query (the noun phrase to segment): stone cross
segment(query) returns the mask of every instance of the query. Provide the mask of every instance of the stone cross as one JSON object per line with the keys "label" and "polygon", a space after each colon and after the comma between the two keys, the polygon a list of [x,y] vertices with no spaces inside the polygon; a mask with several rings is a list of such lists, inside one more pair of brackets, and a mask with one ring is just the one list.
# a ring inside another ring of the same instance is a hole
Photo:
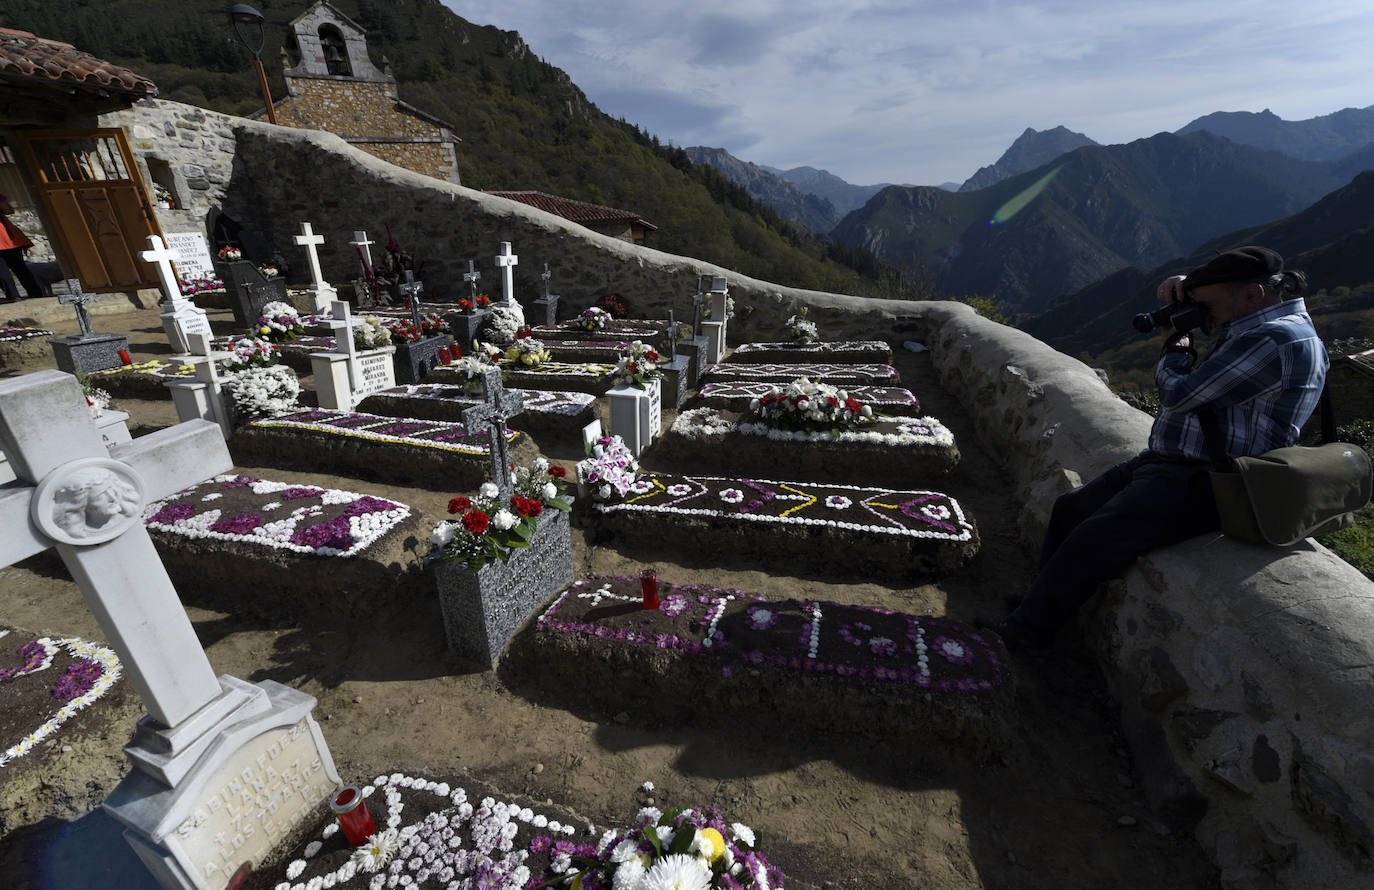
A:
{"label": "stone cross", "polygon": [[420,303],[419,296],[423,288],[423,283],[414,279],[414,272],[408,269],[404,272],[406,281],[399,286],[400,294],[409,302],[411,317],[417,331],[421,330]]}
{"label": "stone cross", "polygon": [[148,235],[147,240],[150,249],[141,252],[140,256],[144,261],[157,264],[160,286],[167,301],[173,303],[179,303],[183,298],[172,263],[176,256],[174,252],[168,249],[159,235]]}
{"label": "stone cross", "polygon": [[0,565],[8,565],[55,547],[120,660],[152,719],[166,728],[177,726],[221,694],[221,688],[141,518],[143,506],[230,469],[233,464],[220,431],[214,424],[198,420],[159,430],[108,451],[83,402],[80,386],[72,376],[52,369],[0,381],[0,443],[23,486],[0,489]]}
{"label": "stone cross", "polygon": [[514,302],[513,271],[514,266],[518,264],[518,256],[511,253],[511,242],[501,242],[501,253],[496,258],[496,264],[502,268],[503,302],[509,303]]}
{"label": "stone cross", "polygon": [[674,311],[671,307],[668,311],[668,318],[669,354],[669,361],[676,361],[677,332]]}
{"label": "stone cross", "polygon": [[79,279],[71,278],[65,280],[69,293],[58,296],[59,303],[73,305],[75,308],[82,338],[88,337],[94,334],[86,307],[87,303],[95,301],[98,297],[84,293]]}
{"label": "stone cross", "polygon": [[469,284],[471,293],[470,295],[475,305],[475,298],[477,294],[477,281],[481,278],[481,273],[475,270],[473,261],[468,259],[468,272],[463,275],[463,280]]}
{"label": "stone cross", "polygon": [[301,222],[301,234],[294,236],[295,244],[306,247],[313,284],[317,290],[330,288],[328,283],[323,280],[316,248],[325,242],[323,235],[314,233],[311,222]]}
{"label": "stone cross", "polygon": [[489,437],[489,451],[491,462],[492,480],[497,486],[501,500],[509,499],[513,491],[506,427],[506,419],[519,413],[523,407],[523,394],[503,389],[500,369],[495,367],[484,370],[482,377],[483,403],[464,410],[463,420],[466,433],[470,435],[487,430]]}
{"label": "stone cross", "polygon": [[365,271],[370,271],[372,266],[370,252],[370,248],[375,242],[368,239],[366,231],[355,231],[353,234],[353,240],[349,242],[350,246],[355,246],[364,262]]}
{"label": "stone cross", "polygon": [[702,278],[698,276],[697,290],[693,297],[693,328],[692,326],[693,337],[701,336],[701,329],[702,315],[707,301],[707,297],[702,288]]}
{"label": "stone cross", "polygon": [[341,353],[347,355],[349,360],[350,377],[352,377],[357,354],[353,336],[353,329],[354,325],[349,304],[343,301],[334,301],[331,308],[331,318],[324,322],[334,330],[335,340],[334,352]]}
{"label": "stone cross", "polygon": [[543,306],[545,311],[545,325],[552,327],[557,323],[557,307],[560,300],[559,295],[550,294],[550,284],[551,274],[548,264],[544,263],[544,270],[541,274],[544,284],[544,294],[541,298],[534,301],[536,306]]}

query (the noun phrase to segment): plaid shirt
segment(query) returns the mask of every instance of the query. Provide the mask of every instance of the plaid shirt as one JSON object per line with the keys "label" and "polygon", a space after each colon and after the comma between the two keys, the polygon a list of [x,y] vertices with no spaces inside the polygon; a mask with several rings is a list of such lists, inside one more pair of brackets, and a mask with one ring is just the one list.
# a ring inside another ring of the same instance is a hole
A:
{"label": "plaid shirt", "polygon": [[1329,363],[1325,349],[1317,335],[1301,298],[1270,306],[1222,325],[1213,351],[1190,372],[1188,356],[1176,352],[1163,355],[1156,369],[1156,379],[1162,407],[1149,435],[1149,450],[1166,457],[1210,460],[1209,454],[1196,412],[1197,408],[1214,407],[1225,438],[1225,452],[1230,456],[1248,456],[1295,444],[1302,426],[1311,415],[1321,395]]}

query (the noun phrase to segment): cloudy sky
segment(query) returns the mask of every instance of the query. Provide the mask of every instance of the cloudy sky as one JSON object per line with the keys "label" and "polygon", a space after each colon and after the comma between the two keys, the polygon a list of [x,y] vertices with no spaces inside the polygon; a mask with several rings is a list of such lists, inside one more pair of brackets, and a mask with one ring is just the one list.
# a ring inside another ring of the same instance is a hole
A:
{"label": "cloudy sky", "polygon": [[1123,142],[1177,128],[1212,111],[1271,111],[1289,121],[1374,104],[1374,8],[1368,0],[1039,0],[1030,3],[983,0],[443,0],[470,22],[518,31],[537,54],[566,72],[605,113],[628,120],[674,144],[719,146],[746,160],[782,168],[806,165],[827,169],[851,182],[932,184],[962,180],[996,159],[1027,126],[1041,131],[1061,124],[1103,143]]}

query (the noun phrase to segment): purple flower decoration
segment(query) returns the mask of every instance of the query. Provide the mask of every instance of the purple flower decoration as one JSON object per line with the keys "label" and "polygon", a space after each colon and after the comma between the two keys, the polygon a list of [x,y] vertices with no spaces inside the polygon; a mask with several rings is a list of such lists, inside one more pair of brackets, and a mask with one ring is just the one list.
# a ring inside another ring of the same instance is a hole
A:
{"label": "purple flower decoration", "polygon": [[323,494],[323,490],[318,488],[294,486],[286,489],[281,493],[282,500],[291,500],[317,497]]}
{"label": "purple flower decoration", "polygon": [[264,523],[261,515],[250,513],[241,513],[231,518],[219,520],[210,526],[210,530],[219,533],[237,535],[246,535]]}
{"label": "purple flower decoration", "polygon": [[188,502],[169,504],[149,519],[148,522],[169,525],[185,520],[195,514],[197,506]]}
{"label": "purple flower decoration", "polygon": [[760,631],[765,630],[777,624],[780,620],[778,613],[769,608],[759,605],[751,605],[746,609],[745,616],[746,622],[751,629]]}
{"label": "purple flower decoration", "polygon": [[675,592],[664,597],[660,604],[660,611],[670,617],[675,617],[681,614],[691,607],[690,599],[686,596]]}
{"label": "purple flower decoration", "polygon": [[371,513],[388,511],[396,508],[396,504],[389,501],[371,496],[364,495],[345,509],[343,516],[359,516]]}
{"label": "purple flower decoration", "polygon": [[98,662],[87,659],[77,659],[63,674],[56,683],[52,692],[53,697],[65,701],[71,701],[87,693],[93,684],[103,674],[104,669]]}
{"label": "purple flower decoration", "polygon": [[347,517],[340,516],[328,522],[317,524],[295,531],[291,537],[291,543],[305,546],[313,549],[330,548],[347,551],[354,543],[351,534]]}
{"label": "purple flower decoration", "polygon": [[973,650],[966,644],[960,641],[948,638],[942,635],[936,638],[931,648],[952,664],[967,665],[974,660]]}

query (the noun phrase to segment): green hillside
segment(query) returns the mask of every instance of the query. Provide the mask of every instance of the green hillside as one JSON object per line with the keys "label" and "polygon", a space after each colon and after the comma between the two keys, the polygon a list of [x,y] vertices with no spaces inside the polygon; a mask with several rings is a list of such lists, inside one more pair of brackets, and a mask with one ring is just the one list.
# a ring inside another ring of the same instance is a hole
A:
{"label": "green hillside", "polygon": [[[457,152],[463,185],[480,189],[535,189],[636,212],[658,226],[648,245],[719,264],[744,274],[799,287],[887,296],[903,296],[896,278],[863,251],[834,245],[790,224],[707,165],[694,165],[684,151],[600,112],[562,71],[542,61],[517,33],[469,23],[434,0],[335,0],[334,5],[367,31],[371,56],[379,66],[389,60],[403,100],[450,123],[463,141]],[[158,83],[161,97],[242,116],[262,107],[249,52],[236,41],[221,0],[7,0],[4,25],[71,43],[102,58],[134,69]],[[254,0],[267,20],[264,62],[274,97],[285,94],[280,57],[289,22],[309,6],[308,0]]]}

